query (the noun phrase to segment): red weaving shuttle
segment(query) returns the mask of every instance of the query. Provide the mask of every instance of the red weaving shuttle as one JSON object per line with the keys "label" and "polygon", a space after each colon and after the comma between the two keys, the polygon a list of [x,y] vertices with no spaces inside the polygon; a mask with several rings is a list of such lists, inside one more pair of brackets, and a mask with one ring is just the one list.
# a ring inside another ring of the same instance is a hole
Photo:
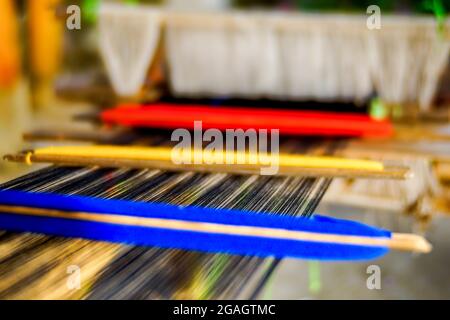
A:
{"label": "red weaving shuttle", "polygon": [[100,117],[104,123],[135,127],[173,129],[179,128],[194,129],[194,121],[202,121],[202,129],[214,128],[222,130],[229,129],[268,129],[279,129],[281,135],[335,136],[340,137],[387,137],[393,135],[393,128],[391,122],[375,120],[366,115],[349,113],[306,111],[281,109],[261,109],[234,107],[215,107],[204,105],[185,105],[169,103],[156,103],[147,105],[122,105],[102,112]]}

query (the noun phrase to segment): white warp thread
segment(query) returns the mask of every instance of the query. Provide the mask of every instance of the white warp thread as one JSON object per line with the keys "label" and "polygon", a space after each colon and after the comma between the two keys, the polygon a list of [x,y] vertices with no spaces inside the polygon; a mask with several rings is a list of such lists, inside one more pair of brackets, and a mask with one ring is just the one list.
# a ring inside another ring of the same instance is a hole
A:
{"label": "white warp thread", "polygon": [[283,15],[244,13],[217,14],[202,25],[187,22],[181,24],[176,18],[168,19],[166,44],[171,86],[175,94],[186,95],[208,95],[254,97],[276,97],[286,99],[310,99],[322,101],[360,101],[375,92],[387,103],[415,103],[426,109],[431,105],[438,87],[439,79],[447,65],[450,49],[450,42],[439,38],[433,18],[409,18],[395,17],[383,18],[384,24],[380,30],[367,30],[365,18],[339,15]]}
{"label": "white warp thread", "polygon": [[98,25],[99,31],[100,50],[107,71],[113,87],[117,94],[124,96],[131,96],[138,92],[144,83],[148,69],[153,59],[160,35],[160,20],[161,15],[160,11],[152,8],[147,8],[109,4],[101,7],[99,17]]}
{"label": "white warp thread", "polygon": [[433,18],[392,16],[383,18],[381,30],[369,30],[366,25],[366,17],[346,15],[227,11],[223,13],[212,12],[198,13],[179,12],[148,7],[126,7],[115,5],[105,5],[99,13],[100,47],[109,76],[117,93],[121,95],[131,95],[137,92],[144,83],[147,70],[152,60],[161,31],[165,30],[165,49],[171,89],[175,95],[192,96],[226,96],[256,98],[264,97],[296,100],[347,101],[360,102],[376,92],[386,103],[416,104],[425,109],[429,108],[437,91],[440,77],[449,63],[450,41],[439,38]]}

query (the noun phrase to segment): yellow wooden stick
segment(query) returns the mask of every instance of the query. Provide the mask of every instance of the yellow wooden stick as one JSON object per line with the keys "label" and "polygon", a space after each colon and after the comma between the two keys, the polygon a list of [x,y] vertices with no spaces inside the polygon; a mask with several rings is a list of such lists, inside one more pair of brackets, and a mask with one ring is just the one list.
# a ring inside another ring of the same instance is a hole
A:
{"label": "yellow wooden stick", "polygon": [[[374,171],[383,171],[384,167],[382,162],[368,160],[354,159],[349,159],[334,157],[309,156],[305,155],[287,154],[272,155],[234,151],[219,151],[194,149],[190,150],[182,150],[169,147],[148,147],[96,145],[94,146],[61,146],[47,147],[34,150],[33,155],[37,157],[42,156],[74,157],[125,160],[162,161],[184,163],[196,163],[200,158],[200,164],[246,164],[265,165],[276,158],[277,163],[281,167],[329,168],[336,169],[348,169]],[[235,161],[233,163],[226,160],[231,158]]]}

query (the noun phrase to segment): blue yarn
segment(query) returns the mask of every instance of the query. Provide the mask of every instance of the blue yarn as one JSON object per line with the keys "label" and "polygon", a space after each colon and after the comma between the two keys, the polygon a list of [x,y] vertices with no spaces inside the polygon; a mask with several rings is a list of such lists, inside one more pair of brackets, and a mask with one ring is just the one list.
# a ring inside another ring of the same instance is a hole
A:
{"label": "blue yarn", "polygon": [[[82,238],[128,244],[194,250],[205,252],[224,253],[243,255],[286,257],[322,260],[364,260],[379,257],[389,250],[384,247],[361,246],[274,239],[260,237],[238,236],[137,226],[127,226],[107,223],[48,217],[43,217],[4,213],[0,217],[0,228],[5,230],[41,233],[51,235]],[[4,205],[33,207],[69,211],[78,211],[102,214],[113,214],[142,217],[174,219],[187,221],[274,228],[346,235],[358,235],[370,237],[390,237],[390,232],[355,222],[325,217],[316,215],[309,219],[298,217],[280,216],[235,210],[217,209],[190,206],[186,207],[168,204],[135,202],[119,200],[110,200],[81,196],[70,196],[55,194],[5,190],[0,192],[0,204]]]}

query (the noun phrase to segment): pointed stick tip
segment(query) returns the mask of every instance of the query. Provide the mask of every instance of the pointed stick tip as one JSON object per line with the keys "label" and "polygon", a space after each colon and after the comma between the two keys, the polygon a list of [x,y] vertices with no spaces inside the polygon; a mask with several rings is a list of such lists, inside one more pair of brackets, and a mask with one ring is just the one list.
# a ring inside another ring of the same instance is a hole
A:
{"label": "pointed stick tip", "polygon": [[410,251],[420,253],[428,253],[432,251],[432,244],[422,236],[413,234],[392,233],[392,248],[394,249]]}

